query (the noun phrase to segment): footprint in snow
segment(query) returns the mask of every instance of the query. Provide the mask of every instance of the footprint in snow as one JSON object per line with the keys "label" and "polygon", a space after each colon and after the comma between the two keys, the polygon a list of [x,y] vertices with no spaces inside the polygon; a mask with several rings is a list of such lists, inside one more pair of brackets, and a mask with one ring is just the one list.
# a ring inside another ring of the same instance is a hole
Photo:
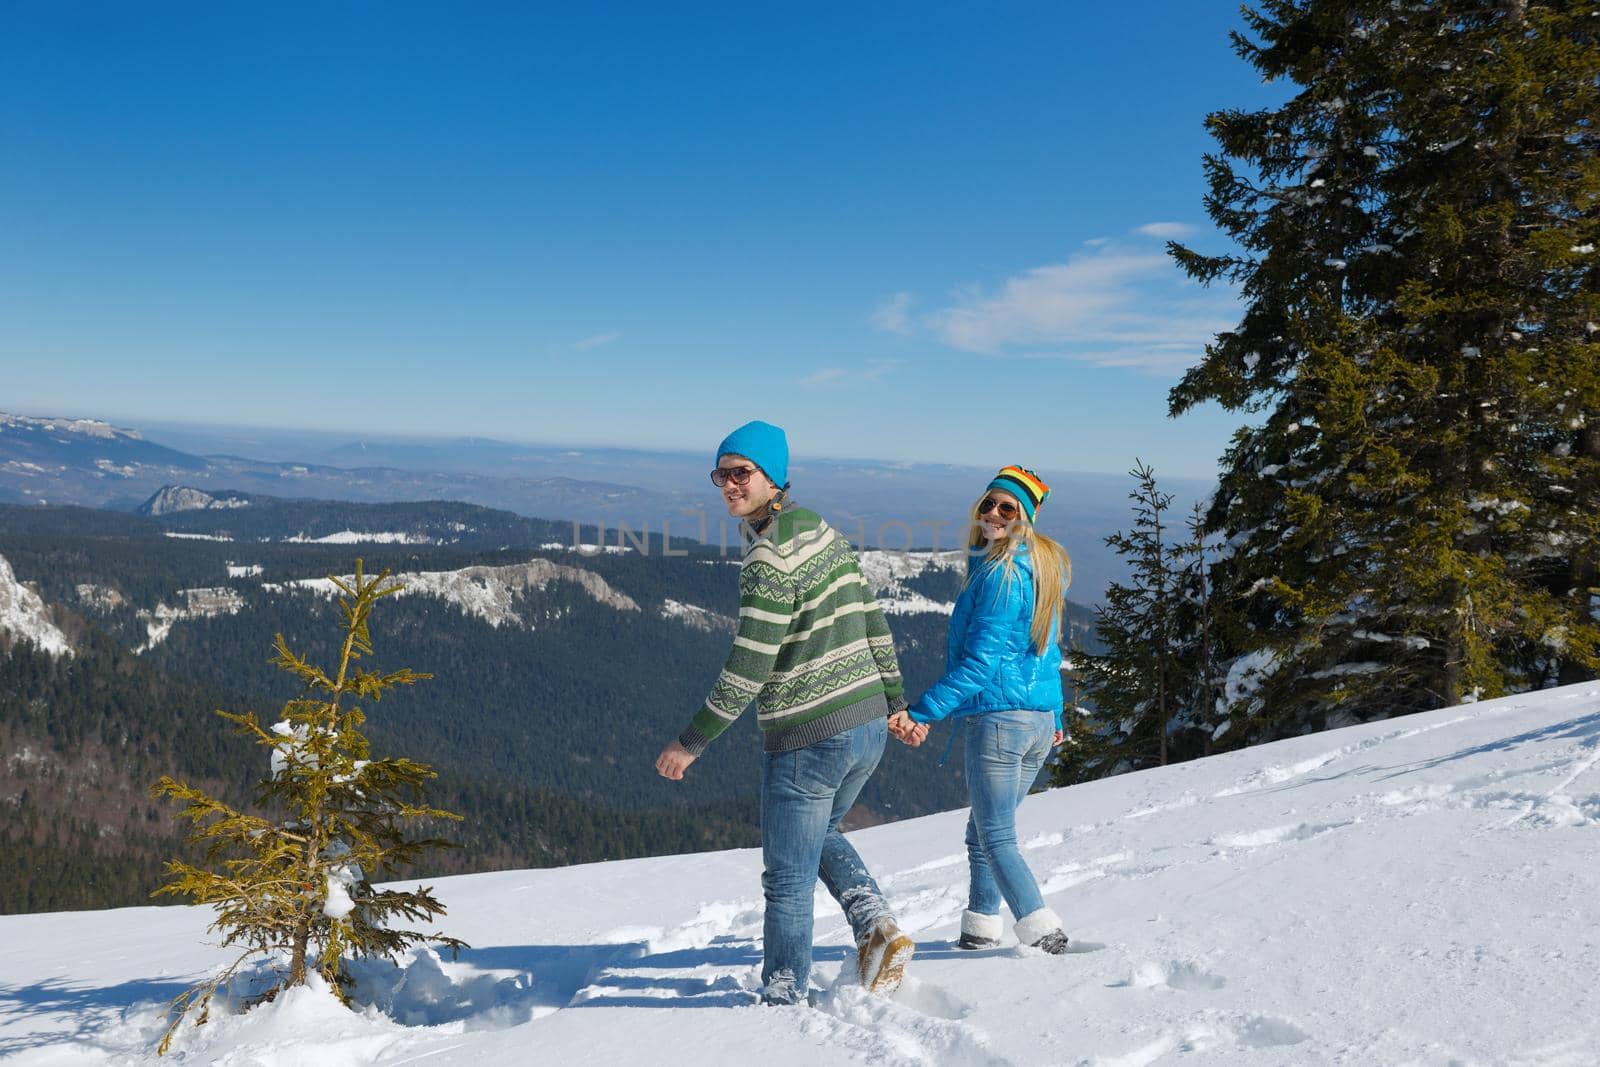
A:
{"label": "footprint in snow", "polygon": [[1225,978],[1191,961],[1180,960],[1163,963],[1147,962],[1138,966],[1129,978],[1109,984],[1111,988],[1152,988],[1163,987],[1185,991],[1214,991],[1222,988],[1227,984]]}
{"label": "footprint in snow", "polygon": [[1219,835],[1210,839],[1209,844],[1225,848],[1253,849],[1284,842],[1309,840],[1360,821],[1359,818],[1323,824],[1301,823],[1268,828],[1248,833]]}
{"label": "footprint in snow", "polygon": [[897,1003],[926,1015],[953,1021],[965,1018],[974,1010],[971,1005],[940,986],[908,975],[892,998]]}

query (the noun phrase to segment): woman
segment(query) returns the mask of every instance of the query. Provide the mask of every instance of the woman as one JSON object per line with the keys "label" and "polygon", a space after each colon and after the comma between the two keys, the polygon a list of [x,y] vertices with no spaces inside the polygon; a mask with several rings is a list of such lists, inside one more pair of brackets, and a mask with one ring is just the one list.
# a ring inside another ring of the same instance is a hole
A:
{"label": "woman", "polygon": [[1058,916],[1045,905],[1037,883],[1016,845],[1015,813],[1051,750],[1062,741],[1061,654],[1057,643],[1064,590],[1070,581],[1070,560],[1060,545],[1036,531],[1034,517],[1050,491],[1032,470],[1011,465],[998,472],[973,510],[967,581],[953,611],[947,645],[946,673],[906,710],[891,718],[890,728],[901,740],[920,745],[929,724],[947,717],[960,718],[965,737],[965,768],[971,805],[966,834],[970,871],[969,906],[962,919],[959,948],[974,949],[999,946],[1002,928],[999,912],[1002,898],[1013,914],[1018,941],[1056,955],[1067,951],[1068,941]]}

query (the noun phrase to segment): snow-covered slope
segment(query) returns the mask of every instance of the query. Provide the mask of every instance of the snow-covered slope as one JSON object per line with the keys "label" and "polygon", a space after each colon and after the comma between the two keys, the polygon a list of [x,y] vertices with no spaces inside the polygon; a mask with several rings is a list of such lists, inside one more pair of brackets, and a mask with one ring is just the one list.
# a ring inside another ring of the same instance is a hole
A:
{"label": "snow-covered slope", "polygon": [[63,631],[54,624],[42,599],[36,591],[19,583],[9,562],[0,555],[0,634],[10,639],[30,642],[41,650],[55,657],[72,655],[71,645]]}
{"label": "snow-covered slope", "polygon": [[[537,558],[524,563],[504,566],[476,566],[441,572],[404,572],[392,576],[402,587],[399,596],[421,595],[443,599],[497,627],[505,624],[526,625],[512,607],[515,594],[531,589],[543,589],[553,581],[573,582],[597,602],[617,610],[640,611],[637,601],[614,588],[599,575],[591,571]],[[302,589],[332,597],[339,594],[339,588],[327,577],[262,584],[269,591],[281,591],[287,588]],[[340,579],[348,585],[353,582],[353,575]]]}
{"label": "snow-covered slope", "polygon": [[176,607],[160,601],[153,610],[139,610],[138,617],[146,626],[147,640],[135,649],[136,653],[146,652],[163,642],[170,633],[174,624],[181,621],[235,614],[244,608],[244,597],[236,590],[229,587],[180,589],[176,592],[181,601]]}
{"label": "snow-covered slope", "polygon": [[890,614],[933,612],[949,615],[953,611],[954,601],[936,601],[924,595],[907,589],[903,583],[932,572],[946,571],[959,576],[964,575],[966,566],[966,551],[959,550],[928,552],[916,551],[862,550],[857,555],[864,576],[883,609]]}
{"label": "snow-covered slope", "polygon": [[[1036,796],[1022,807],[1020,839],[1053,907],[1068,919],[1076,951],[1060,958],[1013,946],[971,954],[952,948],[966,893],[961,811],[864,830],[852,835],[920,947],[906,984],[892,1001],[869,998],[847,977],[847,932],[836,906],[818,893],[819,999],[815,1009],[766,1009],[751,1004],[760,958],[759,853],[743,851],[442,879],[433,884],[451,911],[440,927],[473,943],[457,963],[424,954],[362,971],[363,1012],[350,1013],[310,990],[183,1032],[171,1062],[246,1065],[598,1063],[986,1065],[1003,1064],[1593,1064],[1600,1061],[1600,931],[1600,684],[1588,684],[1361,726]],[[140,1063],[160,1029],[160,1003],[226,958],[203,943],[207,911],[175,908],[0,918],[0,1054],[19,1064]]]}

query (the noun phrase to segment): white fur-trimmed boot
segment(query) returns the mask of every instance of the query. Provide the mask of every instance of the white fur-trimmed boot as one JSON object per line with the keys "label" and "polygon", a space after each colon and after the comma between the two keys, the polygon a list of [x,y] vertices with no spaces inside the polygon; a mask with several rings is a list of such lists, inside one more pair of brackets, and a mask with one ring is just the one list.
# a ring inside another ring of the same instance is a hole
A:
{"label": "white fur-trimmed boot", "polygon": [[1014,927],[1017,937],[1022,944],[1037,948],[1051,954],[1065,954],[1068,950],[1068,939],[1063,930],[1060,918],[1050,909],[1045,906],[1017,920]]}
{"label": "white fur-trimmed boot", "polygon": [[987,949],[999,947],[1003,928],[1002,920],[998,914],[992,915],[966,910],[962,914],[960,937],[957,943],[957,948],[969,950]]}

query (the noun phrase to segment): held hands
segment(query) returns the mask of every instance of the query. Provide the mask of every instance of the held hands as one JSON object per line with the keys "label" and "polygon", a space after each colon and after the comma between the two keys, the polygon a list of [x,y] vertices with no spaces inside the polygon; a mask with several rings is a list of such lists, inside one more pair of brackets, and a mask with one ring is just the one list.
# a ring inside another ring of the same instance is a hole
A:
{"label": "held hands", "polygon": [[665,746],[657,758],[655,766],[661,776],[671,780],[682,780],[686,769],[698,758],[686,750],[679,740],[674,739]]}
{"label": "held hands", "polygon": [[927,737],[929,730],[928,724],[914,723],[904,709],[888,718],[888,729],[896,739],[912,747],[920,746]]}

